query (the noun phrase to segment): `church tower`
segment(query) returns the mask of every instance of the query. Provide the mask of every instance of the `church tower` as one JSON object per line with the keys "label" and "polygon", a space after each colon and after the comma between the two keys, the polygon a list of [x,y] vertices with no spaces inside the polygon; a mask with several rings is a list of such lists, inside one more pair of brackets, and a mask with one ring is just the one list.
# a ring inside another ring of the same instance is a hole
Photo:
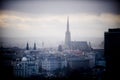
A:
{"label": "church tower", "polygon": [[29,45],[27,41],[26,50],[29,50]]}
{"label": "church tower", "polygon": [[71,40],[71,35],[69,29],[69,17],[67,17],[67,29],[65,35],[65,46],[68,50],[70,48]]}
{"label": "church tower", "polygon": [[36,43],[34,43],[34,45],[33,49],[36,50]]}

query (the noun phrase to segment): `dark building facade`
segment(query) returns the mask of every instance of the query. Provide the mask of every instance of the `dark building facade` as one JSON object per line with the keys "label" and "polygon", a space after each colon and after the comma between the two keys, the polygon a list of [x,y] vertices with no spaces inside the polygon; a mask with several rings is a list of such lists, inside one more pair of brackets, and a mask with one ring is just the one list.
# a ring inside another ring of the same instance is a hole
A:
{"label": "dark building facade", "polygon": [[105,39],[105,43],[104,48],[105,52],[106,66],[106,77],[107,79],[105,80],[115,80],[113,79],[117,78],[117,73],[116,73],[118,70],[117,66],[120,65],[118,63],[119,59],[118,61],[119,57],[120,47],[120,28],[118,29],[109,29],[109,31],[107,32],[105,32],[105,37],[104,35]]}

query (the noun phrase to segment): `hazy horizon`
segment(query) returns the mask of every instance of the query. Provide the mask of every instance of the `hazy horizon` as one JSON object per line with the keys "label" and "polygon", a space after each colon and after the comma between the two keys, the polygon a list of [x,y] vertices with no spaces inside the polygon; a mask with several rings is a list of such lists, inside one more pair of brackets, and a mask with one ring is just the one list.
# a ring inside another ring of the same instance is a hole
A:
{"label": "hazy horizon", "polygon": [[[58,47],[58,45],[64,45],[64,40],[57,40],[53,42],[54,41],[50,39],[48,40],[44,40],[44,38],[40,39],[42,38],[36,37],[32,38],[28,37],[30,38],[0,38],[1,43],[0,41],[1,44],[0,47],[2,45],[4,47],[15,47],[22,48],[26,48],[27,41],[32,49],[33,48],[33,44],[36,43],[37,47],[38,48],[42,48],[42,43],[44,43],[44,47],[48,48],[53,47]],[[72,41],[86,41],[88,44],[90,41],[92,48],[101,48],[101,46],[100,46],[103,41],[103,38],[82,38],[80,39],[76,40],[78,39],[74,40],[72,38]]]}

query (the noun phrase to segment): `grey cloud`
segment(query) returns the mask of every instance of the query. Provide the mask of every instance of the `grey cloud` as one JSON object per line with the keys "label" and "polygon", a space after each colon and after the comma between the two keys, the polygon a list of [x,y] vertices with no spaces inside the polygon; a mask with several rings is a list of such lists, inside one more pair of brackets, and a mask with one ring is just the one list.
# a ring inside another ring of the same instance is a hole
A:
{"label": "grey cloud", "polygon": [[63,14],[78,13],[95,13],[99,14],[104,13],[120,13],[119,8],[119,3],[115,1],[108,1],[100,0],[102,1],[94,0],[89,0],[91,1],[87,0],[86,1],[80,0],[74,0],[76,1],[70,0],[71,1],[66,0],[58,1],[52,0],[54,1],[47,1],[49,0],[45,1],[40,0],[36,1],[38,0],[32,1],[33,0],[27,1],[28,0],[23,1],[24,0],[20,1],[5,1],[3,4],[3,9],[12,10],[22,12],[34,14],[40,15],[38,14]]}

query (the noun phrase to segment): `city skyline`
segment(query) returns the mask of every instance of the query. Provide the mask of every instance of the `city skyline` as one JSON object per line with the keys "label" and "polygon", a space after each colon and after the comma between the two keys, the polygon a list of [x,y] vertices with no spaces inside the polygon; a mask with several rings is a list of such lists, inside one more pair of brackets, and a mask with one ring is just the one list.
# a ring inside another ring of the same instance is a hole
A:
{"label": "city skyline", "polygon": [[0,9],[0,33],[1,31],[0,38],[0,42],[6,42],[10,44],[15,44],[15,46],[20,45],[24,46],[28,42],[32,44],[35,42],[40,46],[42,42],[44,42],[46,46],[58,46],[58,44],[60,44],[64,43],[65,34],[66,28],[66,17],[69,16],[69,21],[71,36],[71,40],[76,41],[89,41],[93,43],[93,45],[100,44],[103,40],[104,32],[108,30],[108,28],[118,28],[120,23],[120,17],[118,9],[118,3],[114,1],[72,1],[70,0],[69,2],[65,0],[66,1],[41,1],[15,1],[9,0],[11,1],[5,1],[2,3],[2,7]]}

